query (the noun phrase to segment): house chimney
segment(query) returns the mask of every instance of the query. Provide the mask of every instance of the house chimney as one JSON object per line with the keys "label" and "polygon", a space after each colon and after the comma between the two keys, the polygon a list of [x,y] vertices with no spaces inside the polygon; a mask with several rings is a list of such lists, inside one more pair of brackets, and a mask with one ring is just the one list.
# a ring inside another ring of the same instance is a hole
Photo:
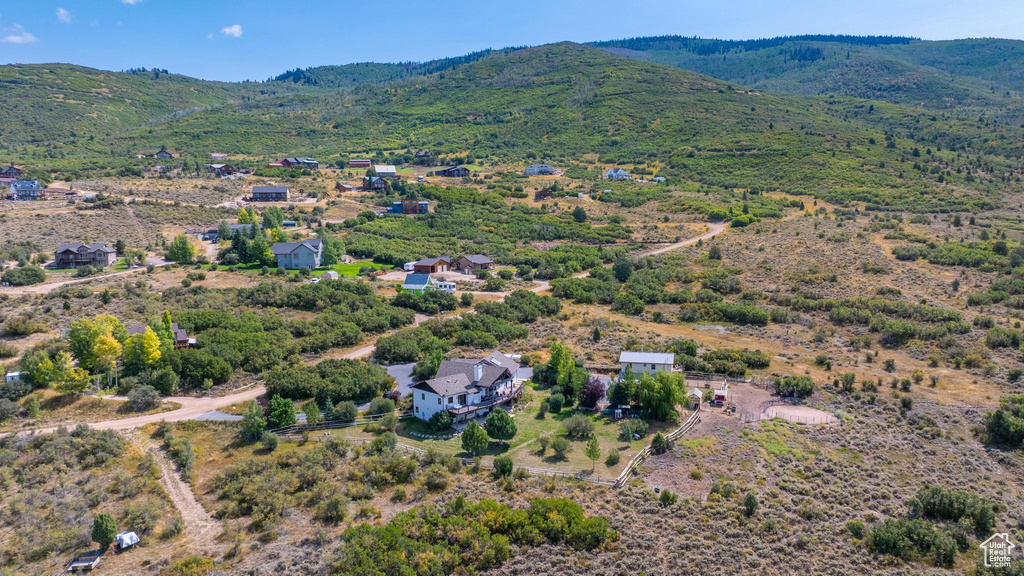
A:
{"label": "house chimney", "polygon": [[478,364],[474,366],[474,382],[479,382],[482,378],[483,365]]}

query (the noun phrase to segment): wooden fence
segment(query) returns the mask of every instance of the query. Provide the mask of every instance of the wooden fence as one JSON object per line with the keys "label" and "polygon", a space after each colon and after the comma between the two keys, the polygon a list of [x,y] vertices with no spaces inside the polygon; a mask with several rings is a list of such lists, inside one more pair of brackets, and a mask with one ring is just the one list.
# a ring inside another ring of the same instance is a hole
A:
{"label": "wooden fence", "polygon": [[[390,414],[378,414],[356,418],[355,420],[347,422],[335,419],[327,420],[322,421],[316,424],[294,424],[267,431],[281,436],[290,436],[299,435],[305,432],[311,432],[330,429],[338,429],[369,424],[374,422],[378,422]],[[411,411],[405,411],[407,412],[395,413],[399,419],[404,419],[412,417]]]}
{"label": "wooden fence", "polygon": [[[624,486],[626,481],[636,468],[641,463],[652,453],[651,446],[646,446],[628,463],[626,467],[614,483],[615,488]],[[700,410],[696,410],[680,427],[666,435],[666,439],[671,442],[677,439],[694,427],[699,420],[700,416]]]}

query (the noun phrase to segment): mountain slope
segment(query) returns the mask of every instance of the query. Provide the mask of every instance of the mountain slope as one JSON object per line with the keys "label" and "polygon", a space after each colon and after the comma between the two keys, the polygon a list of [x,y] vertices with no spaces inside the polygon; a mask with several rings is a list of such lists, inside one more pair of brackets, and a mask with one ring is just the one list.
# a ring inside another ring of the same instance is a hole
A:
{"label": "mountain slope", "polygon": [[[857,199],[881,206],[912,206],[928,209],[947,208],[978,200],[977,193],[993,187],[994,173],[1014,175],[1017,168],[1009,159],[1021,156],[1022,136],[1020,128],[947,114],[939,116],[905,107],[856,100],[770,94],[736,89],[721,81],[672,67],[620,57],[595,48],[565,43],[522,50],[383,86],[361,85],[346,91],[319,91],[203,111],[115,137],[103,146],[116,149],[165,144],[181,149],[216,150],[266,156],[287,152],[314,154],[326,159],[338,154],[424,148],[443,154],[473,153],[477,157],[520,161],[530,156],[574,162],[596,153],[604,164],[644,165],[711,186],[776,189],[821,195],[839,201]],[[956,165],[980,160],[983,155],[989,176],[969,181]],[[921,150],[911,160],[913,147]]]}
{"label": "mountain slope", "polygon": [[0,141],[12,145],[61,141],[76,137],[98,137],[205,108],[243,100],[249,100],[290,89],[284,85],[212,82],[157,71],[111,72],[64,64],[0,65]]}
{"label": "mountain slope", "polygon": [[722,41],[667,36],[600,42],[592,45],[629,57],[672,65],[758,89],[799,94],[836,94],[941,109],[968,107],[993,109],[1020,117],[1024,104],[1017,93],[1024,90],[1024,77],[1020,64],[1024,55],[1024,42],[1005,40],[963,40],[935,42],[903,38],[804,36],[769,39],[761,41]]}

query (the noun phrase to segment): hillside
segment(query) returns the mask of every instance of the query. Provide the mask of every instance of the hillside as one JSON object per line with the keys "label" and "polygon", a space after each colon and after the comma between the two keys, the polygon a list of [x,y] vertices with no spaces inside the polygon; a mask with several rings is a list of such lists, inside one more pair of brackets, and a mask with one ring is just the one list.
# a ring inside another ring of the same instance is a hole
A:
{"label": "hillside", "polygon": [[[532,156],[573,162],[595,153],[603,164],[643,165],[711,186],[783,190],[817,194],[839,201],[858,199],[875,204],[930,208],[964,206],[979,191],[990,192],[991,178],[969,179],[954,168],[983,152],[987,171],[1009,178],[1017,168],[1005,158],[1021,155],[1022,133],[1018,127],[978,122],[976,117],[926,114],[911,108],[855,100],[769,94],[738,89],[722,81],[672,67],[620,57],[595,48],[565,43],[516,51],[385,86],[363,85],[344,91],[322,90],[200,111],[154,126],[123,133],[96,145],[102,149],[130,149],[163,145],[204,153],[212,149],[248,155],[271,155],[290,152],[314,154],[326,160],[351,153],[426,148],[445,155],[471,152],[477,157],[521,161]],[[925,160],[909,159],[914,148],[933,151]],[[82,147],[53,149],[71,155],[83,153]],[[913,165],[924,173],[909,177]]]}
{"label": "hillside", "polygon": [[283,84],[230,83],[205,81],[159,71],[113,72],[66,64],[0,65],[0,140],[8,145],[35,144],[73,139],[109,136],[125,129],[144,125],[231,102],[250,101],[267,95],[295,89]]}
{"label": "hillside", "polygon": [[1024,42],[998,39],[935,41],[887,37],[802,36],[750,41],[723,41],[669,36],[598,42],[592,44],[621,55],[680,67],[758,89],[799,94],[834,94],[943,109],[974,107],[997,109],[1019,117],[1022,106],[1018,93],[1024,89],[1024,78],[1018,65],[1024,52]]}
{"label": "hillside", "polygon": [[457,57],[452,57],[423,62],[381,63],[367,62],[339,65],[322,66],[291,70],[274,77],[269,81],[299,84],[324,88],[349,88],[365,84],[379,84],[408,77],[423,76],[498,55],[510,53],[518,48],[508,48],[499,50],[484,50]]}

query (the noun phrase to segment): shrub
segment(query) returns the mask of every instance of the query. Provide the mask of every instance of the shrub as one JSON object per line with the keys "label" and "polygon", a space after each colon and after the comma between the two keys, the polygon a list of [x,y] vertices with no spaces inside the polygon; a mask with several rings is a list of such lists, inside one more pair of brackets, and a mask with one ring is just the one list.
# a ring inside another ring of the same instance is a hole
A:
{"label": "shrub", "polygon": [[105,513],[101,513],[95,517],[91,534],[91,540],[99,544],[102,551],[106,550],[114,540],[117,533],[115,519],[109,514]]}
{"label": "shrub", "polygon": [[14,286],[22,286],[38,284],[44,282],[46,276],[44,270],[38,266],[30,265],[13,268],[4,272],[0,277],[1,280]]}
{"label": "shrub", "polygon": [[264,431],[260,439],[260,442],[263,449],[269,452],[276,450],[279,444],[279,439],[278,435],[272,432]]}
{"label": "shrub", "polygon": [[745,497],[743,502],[745,515],[748,517],[752,516],[756,511],[759,505],[758,500],[756,496],[753,492],[748,492]]}
{"label": "shrub", "polygon": [[562,436],[557,436],[549,443],[557,460],[564,460],[569,452],[571,452],[572,446],[570,441],[566,438]]}
{"label": "shrub", "polygon": [[668,490],[663,490],[660,495],[659,500],[662,507],[670,506],[676,503],[678,496],[674,493]]}
{"label": "shrub", "polygon": [[848,532],[855,538],[859,539],[863,538],[865,531],[865,525],[862,521],[858,520],[849,520],[845,526]]}
{"label": "shrub", "polygon": [[814,390],[814,382],[811,377],[803,375],[787,376],[783,378],[776,378],[775,383],[777,393],[781,396],[786,397],[792,397],[805,398],[811,395]]}
{"label": "shrub", "polygon": [[606,466],[611,467],[617,465],[620,459],[620,455],[618,450],[611,448],[605,461]]}
{"label": "shrub", "polygon": [[434,413],[429,420],[429,423],[432,430],[436,432],[442,432],[450,429],[452,425],[453,419],[451,413],[445,410]]}
{"label": "shrub", "polygon": [[505,455],[495,457],[494,462],[494,471],[496,477],[510,477],[513,471],[513,462],[511,457],[506,455]]}
{"label": "shrub", "polygon": [[389,398],[382,398],[375,398],[371,401],[367,411],[371,415],[393,413],[395,409],[395,404],[393,400]]}
{"label": "shrub", "polygon": [[575,439],[582,439],[590,437],[594,429],[594,425],[590,418],[582,414],[575,414],[563,422],[563,427],[566,431],[568,437]]}
{"label": "shrub", "polygon": [[552,413],[556,414],[560,412],[564,406],[565,402],[565,398],[561,393],[557,393],[551,395],[547,400],[547,407]]}
{"label": "shrub", "polygon": [[6,398],[0,398],[0,422],[4,422],[17,415],[21,411],[21,406],[17,403]]}
{"label": "shrub", "polygon": [[669,442],[659,431],[652,440],[651,445],[652,453],[657,454],[662,454],[668,451],[669,447]]}
{"label": "shrub", "polygon": [[337,524],[343,522],[346,518],[348,514],[348,501],[343,495],[335,493],[330,495],[318,503],[315,507],[313,517],[315,520],[329,524]]}
{"label": "shrub", "polygon": [[353,401],[346,401],[338,404],[334,410],[334,417],[340,421],[346,423],[354,422],[358,416],[358,407]]}
{"label": "shrub", "polygon": [[154,387],[144,384],[137,386],[128,393],[128,397],[127,404],[132,411],[139,412],[143,412],[154,409],[160,406],[161,402],[161,397],[158,391]]}
{"label": "shrub", "polygon": [[619,440],[625,442],[631,442],[634,438],[634,434],[639,435],[641,438],[647,433],[648,425],[646,421],[639,419],[630,419],[632,420],[627,420],[620,424],[620,431],[618,437]]}

